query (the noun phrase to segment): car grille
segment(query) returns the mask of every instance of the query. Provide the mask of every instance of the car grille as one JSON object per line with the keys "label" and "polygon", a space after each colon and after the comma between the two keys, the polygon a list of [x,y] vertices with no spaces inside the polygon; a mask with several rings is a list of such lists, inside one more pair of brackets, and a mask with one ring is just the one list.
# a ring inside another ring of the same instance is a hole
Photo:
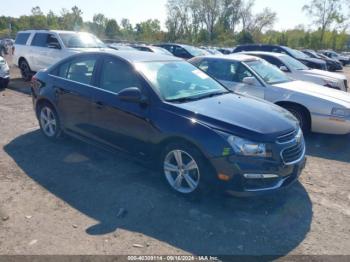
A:
{"label": "car grille", "polygon": [[282,158],[285,164],[290,164],[298,160],[303,156],[305,149],[305,145],[303,141],[293,146],[282,151]]}
{"label": "car grille", "polygon": [[291,141],[295,138],[297,134],[297,130],[294,130],[294,131],[281,136],[277,138],[277,143],[282,144],[287,143]]}

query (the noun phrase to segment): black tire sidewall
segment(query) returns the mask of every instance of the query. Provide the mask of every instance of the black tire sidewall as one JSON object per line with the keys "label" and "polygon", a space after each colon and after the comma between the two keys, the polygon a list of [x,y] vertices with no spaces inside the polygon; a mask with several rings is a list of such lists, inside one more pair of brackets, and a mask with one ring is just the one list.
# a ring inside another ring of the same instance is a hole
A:
{"label": "black tire sidewall", "polygon": [[296,117],[299,122],[300,126],[304,133],[308,133],[310,131],[309,126],[309,121],[307,117],[303,111],[302,109],[296,107],[290,106],[285,107],[285,109],[289,111],[294,117]]}
{"label": "black tire sidewall", "polygon": [[[27,61],[26,60],[22,60],[19,65],[20,70],[22,78],[25,81],[30,81],[31,79],[31,70]],[[28,75],[26,76],[24,76],[22,70],[22,65],[25,64],[27,66],[28,70]]]}

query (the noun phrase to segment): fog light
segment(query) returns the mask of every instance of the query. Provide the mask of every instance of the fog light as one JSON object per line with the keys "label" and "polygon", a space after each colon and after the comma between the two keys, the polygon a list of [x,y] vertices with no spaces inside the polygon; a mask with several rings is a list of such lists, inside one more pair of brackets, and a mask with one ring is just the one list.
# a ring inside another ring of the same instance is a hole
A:
{"label": "fog light", "polygon": [[247,179],[267,179],[278,178],[278,175],[274,174],[244,174],[244,177]]}

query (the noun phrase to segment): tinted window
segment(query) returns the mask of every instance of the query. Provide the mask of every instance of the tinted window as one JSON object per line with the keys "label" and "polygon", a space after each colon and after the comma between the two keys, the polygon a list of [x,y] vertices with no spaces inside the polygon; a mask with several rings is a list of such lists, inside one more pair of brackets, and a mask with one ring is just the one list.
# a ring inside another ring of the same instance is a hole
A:
{"label": "tinted window", "polygon": [[263,56],[259,56],[263,59],[279,68],[280,67],[285,65],[278,59],[274,57],[270,56],[266,56],[262,55]]}
{"label": "tinted window", "polygon": [[126,88],[133,87],[141,87],[139,80],[135,72],[131,66],[122,61],[113,58],[109,58],[104,60],[102,70],[100,84],[100,88],[114,93],[118,93],[122,90]]}
{"label": "tinted window", "polygon": [[30,35],[30,33],[19,33],[19,35],[18,33],[15,41],[15,44],[21,45],[25,45]]}
{"label": "tinted window", "polygon": [[57,44],[59,45],[59,41],[57,39],[54,35],[48,35],[47,42],[47,46],[50,45],[54,44],[58,45]]}
{"label": "tinted window", "polygon": [[73,60],[63,64],[58,68],[54,74],[60,77],[64,78],[81,83],[86,84],[91,84],[92,80],[92,76],[95,68],[96,60],[95,58],[88,57],[86,58],[81,58]]}
{"label": "tinted window", "polygon": [[192,56],[183,48],[178,46],[175,47],[174,55],[180,57],[184,58],[188,58]]}
{"label": "tinted window", "polygon": [[199,64],[199,68],[218,80],[238,82],[242,82],[245,77],[254,77],[254,76],[242,63],[233,61],[213,60],[204,60]]}
{"label": "tinted window", "polygon": [[47,41],[49,34],[45,33],[36,33],[32,41],[31,46],[43,47],[47,47]]}

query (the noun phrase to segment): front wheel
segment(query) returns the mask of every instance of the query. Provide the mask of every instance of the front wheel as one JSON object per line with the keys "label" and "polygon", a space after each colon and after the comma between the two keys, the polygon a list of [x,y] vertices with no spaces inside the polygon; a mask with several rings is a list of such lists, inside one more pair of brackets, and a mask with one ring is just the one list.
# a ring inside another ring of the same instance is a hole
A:
{"label": "front wheel", "polygon": [[205,162],[203,157],[199,151],[195,147],[190,147],[183,143],[177,143],[168,145],[162,154],[162,171],[168,184],[172,189],[178,193],[185,195],[194,195],[203,192],[204,186],[204,179],[208,170],[205,166]]}
{"label": "front wheel", "polygon": [[305,134],[309,133],[311,128],[310,123],[311,125],[310,120],[307,113],[304,109],[298,106],[291,105],[287,105],[283,107],[295,116],[294,117],[298,120],[300,127],[302,130],[304,134]]}
{"label": "front wheel", "polygon": [[61,130],[59,118],[54,108],[49,104],[45,103],[39,107],[38,114],[39,122],[42,133],[49,139],[51,140],[55,140],[59,138],[61,136],[62,132]]}
{"label": "front wheel", "polygon": [[33,74],[29,66],[29,65],[26,60],[21,60],[19,66],[19,67],[21,74],[23,80],[26,81],[30,81]]}

